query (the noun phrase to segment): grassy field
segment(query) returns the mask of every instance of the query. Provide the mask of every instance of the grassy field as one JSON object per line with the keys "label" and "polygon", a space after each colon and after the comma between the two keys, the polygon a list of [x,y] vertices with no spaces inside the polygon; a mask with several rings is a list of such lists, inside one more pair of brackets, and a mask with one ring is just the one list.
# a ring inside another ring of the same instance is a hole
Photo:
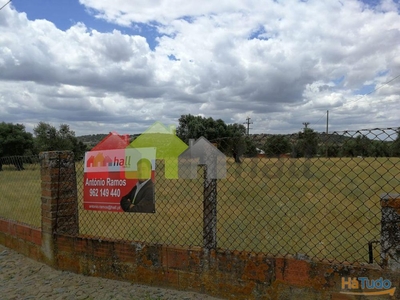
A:
{"label": "grassy field", "polygon": [[[400,158],[351,158],[280,159],[264,159],[245,159],[242,164],[235,164],[232,160],[228,160],[228,177],[218,182],[218,216],[217,231],[218,247],[225,249],[245,250],[269,253],[276,255],[299,254],[342,261],[364,262],[368,259],[367,242],[380,238],[380,194],[385,193],[400,193]],[[156,178],[156,214],[136,214],[84,211],[82,195],[83,167],[77,163],[79,206],[80,233],[106,238],[142,241],[153,243],[192,246],[202,246],[203,179],[201,175],[195,180],[166,180],[163,176],[162,165],[158,166]],[[12,171],[0,172],[1,216],[40,226],[40,184],[38,167],[22,172]],[[375,257],[379,254],[375,250]]]}
{"label": "grassy field", "polygon": [[20,222],[29,224],[37,227],[41,227],[41,200],[40,196],[41,190],[40,169],[40,165],[36,164],[32,165],[25,165],[25,171],[17,171],[14,166],[4,165],[3,168],[4,171],[0,172],[0,217],[13,220]]}

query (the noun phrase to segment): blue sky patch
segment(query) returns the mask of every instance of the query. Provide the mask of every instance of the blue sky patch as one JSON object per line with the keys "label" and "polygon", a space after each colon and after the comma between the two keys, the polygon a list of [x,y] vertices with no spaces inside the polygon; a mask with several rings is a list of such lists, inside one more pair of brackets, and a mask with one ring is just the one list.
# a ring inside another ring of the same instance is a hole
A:
{"label": "blue sky patch", "polygon": [[11,4],[17,11],[26,13],[29,20],[45,19],[55,24],[56,27],[63,31],[67,30],[74,25],[80,22],[84,24],[89,29],[94,29],[100,32],[112,32],[113,30],[117,30],[124,34],[131,35],[139,35],[145,37],[151,50],[154,50],[158,43],[156,39],[160,35],[157,30],[157,24],[132,23],[130,27],[125,27],[110,23],[102,19],[95,18],[93,14],[76,0],[13,0]]}
{"label": "blue sky patch", "polygon": [[266,32],[263,26],[259,26],[257,29],[250,34],[249,39],[254,39],[267,40],[269,39],[265,36]]}
{"label": "blue sky patch", "polygon": [[365,85],[359,89],[358,90],[354,90],[353,94],[356,95],[365,95],[370,93],[374,91],[376,87],[376,85],[374,84],[368,84],[370,85]]}
{"label": "blue sky patch", "polygon": [[341,85],[343,82],[345,77],[343,74],[342,76],[334,79],[332,81],[335,85],[336,86]]}

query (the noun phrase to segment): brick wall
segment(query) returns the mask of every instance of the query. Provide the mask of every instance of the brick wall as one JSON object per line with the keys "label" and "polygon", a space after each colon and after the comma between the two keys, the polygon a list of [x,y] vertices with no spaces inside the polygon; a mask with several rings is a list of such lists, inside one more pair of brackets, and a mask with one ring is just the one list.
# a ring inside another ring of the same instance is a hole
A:
{"label": "brick wall", "polygon": [[0,219],[0,243],[11,249],[15,250],[27,256],[40,261],[44,261],[43,256],[41,250],[41,230],[30,226],[25,224],[18,223],[11,220]]}
{"label": "brick wall", "polygon": [[[400,273],[371,266],[355,266],[340,264],[296,259],[292,257],[282,258],[269,257],[265,255],[235,251],[205,251],[199,248],[190,248],[132,243],[124,243],[113,241],[101,241],[88,238],[56,235],[55,239],[57,268],[83,274],[127,281],[154,286],[172,288],[200,292],[228,299],[342,299],[357,299],[352,296],[341,294],[341,278],[367,277],[371,279],[377,279],[382,277],[391,281],[394,287],[400,287]],[[373,299],[389,299],[387,295],[380,297],[375,295]]]}

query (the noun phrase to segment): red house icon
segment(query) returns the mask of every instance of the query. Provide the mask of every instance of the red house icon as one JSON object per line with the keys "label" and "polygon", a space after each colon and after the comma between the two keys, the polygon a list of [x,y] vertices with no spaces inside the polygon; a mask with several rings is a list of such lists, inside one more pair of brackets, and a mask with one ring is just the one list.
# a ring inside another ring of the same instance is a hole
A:
{"label": "red house icon", "polygon": [[112,159],[108,156],[106,156],[103,161],[103,166],[111,166],[112,164]]}
{"label": "red house icon", "polygon": [[90,150],[93,151],[108,150],[119,149],[126,149],[129,144],[129,135],[120,135],[115,132],[110,132],[108,135],[95,146]]}
{"label": "red house icon", "polygon": [[94,157],[92,154],[87,161],[86,163],[86,167],[93,167],[94,163]]}

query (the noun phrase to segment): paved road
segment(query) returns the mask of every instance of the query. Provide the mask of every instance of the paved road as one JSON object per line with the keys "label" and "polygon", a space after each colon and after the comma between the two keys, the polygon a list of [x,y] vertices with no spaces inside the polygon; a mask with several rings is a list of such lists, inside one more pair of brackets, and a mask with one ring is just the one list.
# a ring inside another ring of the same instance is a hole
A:
{"label": "paved road", "polygon": [[183,299],[190,300],[194,299],[215,300],[218,299],[203,294],[151,287],[113,280],[80,275],[68,272],[55,270],[48,266],[28,258],[12,250],[0,245],[0,299],[26,300],[31,299],[73,300],[78,299],[98,299],[102,300],[111,299],[163,300],[170,299]]}

